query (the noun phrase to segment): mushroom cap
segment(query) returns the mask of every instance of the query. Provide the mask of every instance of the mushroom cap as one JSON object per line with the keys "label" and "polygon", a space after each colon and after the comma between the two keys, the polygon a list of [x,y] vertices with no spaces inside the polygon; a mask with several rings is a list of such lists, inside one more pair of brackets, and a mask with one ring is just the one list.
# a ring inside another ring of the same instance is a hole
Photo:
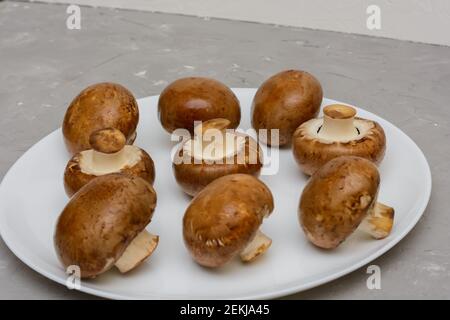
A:
{"label": "mushroom cap", "polygon": [[[82,170],[80,163],[81,158],[83,157],[83,153],[77,153],[71,158],[66,166],[64,174],[64,185],[66,193],[70,198],[74,194],[90,181],[98,177],[97,175],[87,173]],[[153,160],[146,151],[135,146],[128,146],[131,148],[137,148],[140,152],[140,160],[132,166],[126,166],[117,173],[121,173],[142,178],[153,186],[155,178],[155,168]]]}
{"label": "mushroom cap", "polygon": [[135,137],[135,133],[139,118],[139,114],[137,102],[131,92],[121,85],[112,83],[99,83],[88,87],[81,92],[71,103],[66,112],[62,128],[65,142],[67,149],[72,154],[92,148],[88,139],[94,131],[105,128],[115,128],[121,131],[125,136],[128,143],[132,143]]}
{"label": "mushroom cap", "polygon": [[[276,74],[265,81],[259,88],[254,97],[252,107],[252,125],[257,131],[260,129],[279,129],[279,146],[291,144],[292,135],[296,128],[304,122],[316,116],[319,111],[323,96],[322,88],[318,80],[312,75],[306,72],[297,70],[288,70]],[[278,145],[270,140],[270,133],[269,131],[267,144],[272,145]]]}
{"label": "mushroom cap", "polygon": [[361,157],[343,156],[331,160],[313,174],[302,193],[299,208],[299,219],[302,227],[308,239],[316,246],[327,249],[335,248],[347,238],[359,225],[376,202],[380,179],[377,167],[370,161]]}
{"label": "mushroom cap", "polygon": [[272,212],[274,207],[272,194],[266,185],[258,179],[250,175],[244,174],[233,174],[216,179],[194,197],[186,211],[183,220],[183,233],[185,244],[193,258],[200,264],[207,267],[217,267],[226,263],[243,250],[246,245],[254,238],[264,218]]}
{"label": "mushroom cap", "polygon": [[[175,178],[177,182],[185,193],[189,195],[194,196],[205,187],[213,181],[223,176],[240,173],[248,174],[258,178],[263,164],[261,160],[263,154],[261,149],[254,139],[246,135],[245,144],[241,151],[234,155],[232,160],[228,164],[224,159],[223,163],[214,163],[203,161],[200,163],[196,162],[193,156],[184,154],[183,146],[180,147],[177,153],[178,159],[184,159],[185,155],[189,157],[189,161],[178,163],[173,162],[172,166]],[[244,163],[238,161],[238,159],[245,159]],[[251,146],[257,146],[256,150]],[[253,157],[249,156],[254,153]]]}
{"label": "mushroom cap", "polygon": [[240,122],[241,113],[239,101],[232,91],[224,84],[214,79],[199,77],[189,77],[176,80],[167,86],[163,91],[160,96],[158,104],[158,112],[160,121],[165,130],[171,133],[175,130],[181,128],[189,130],[191,134],[194,134],[194,121],[205,121],[216,118],[223,118],[228,119],[231,123],[229,128],[237,128]]}
{"label": "mushroom cap", "polygon": [[378,165],[384,157],[386,146],[386,137],[383,129],[377,122],[356,117],[355,120],[356,127],[365,127],[365,129],[359,131],[362,133],[357,139],[346,142],[334,142],[323,140],[318,136],[318,131],[323,121],[322,119],[312,119],[299,126],[293,135],[293,139],[292,143],[294,158],[304,173],[310,176],[330,160],[340,156],[356,156],[368,159]]}
{"label": "mushroom cap", "polygon": [[106,271],[114,265],[134,238],[150,223],[156,204],[156,194],[152,186],[143,179],[122,174],[110,174],[96,178],[83,187],[69,202],[62,212],[57,222],[54,238],[55,249],[60,260],[65,267],[76,265],[80,267],[82,278],[92,278]]}

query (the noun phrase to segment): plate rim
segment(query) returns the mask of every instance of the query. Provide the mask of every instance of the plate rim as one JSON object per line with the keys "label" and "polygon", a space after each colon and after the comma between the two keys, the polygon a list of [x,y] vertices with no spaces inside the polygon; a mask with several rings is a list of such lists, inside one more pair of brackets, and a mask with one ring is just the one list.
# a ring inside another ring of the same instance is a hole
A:
{"label": "plate rim", "polygon": [[[324,284],[337,279],[358,269],[381,256],[387,252],[400,242],[413,229],[424,214],[431,198],[432,184],[432,178],[430,166],[423,152],[413,139],[411,138],[398,127],[388,120],[365,109],[357,107],[371,115],[382,119],[395,128],[405,138],[411,142],[420,157],[420,160],[426,169],[424,173],[426,178],[426,194],[417,209],[419,213],[415,215],[397,236],[380,248],[365,258],[355,263],[348,267],[315,280],[300,284],[288,286],[286,288],[273,290],[265,293],[248,294],[224,299],[236,300],[240,299],[245,300],[277,298],[304,291]],[[20,251],[20,245],[15,245],[8,239],[4,237],[4,214],[0,211],[0,235],[7,247],[17,258],[34,271],[55,282],[65,286],[66,280],[31,261],[27,255]],[[125,300],[132,299],[184,299],[181,297],[175,297],[151,296],[140,298],[113,292],[106,290],[100,290],[83,285],[78,291],[104,298],[113,299],[121,299]],[[24,157],[29,152],[40,144],[40,142],[61,131],[61,126],[43,137],[24,152],[7,171],[0,184],[0,199],[2,199],[5,186],[5,181],[9,181],[11,173],[15,167]],[[233,92],[237,95],[241,92],[256,92],[257,88],[231,88]],[[138,102],[147,99],[156,98],[160,95],[153,95],[137,99]],[[344,102],[324,97],[323,98],[337,103],[350,104]],[[195,300],[205,299],[209,297],[196,297]],[[214,299],[223,299],[221,298],[211,298]]]}

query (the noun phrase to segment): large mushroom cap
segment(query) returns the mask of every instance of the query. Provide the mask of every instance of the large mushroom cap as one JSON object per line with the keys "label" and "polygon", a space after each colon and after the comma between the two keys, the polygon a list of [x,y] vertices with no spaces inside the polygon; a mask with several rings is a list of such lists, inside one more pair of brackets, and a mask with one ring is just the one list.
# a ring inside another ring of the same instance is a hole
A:
{"label": "large mushroom cap", "polygon": [[[299,211],[299,219],[302,227],[308,239],[316,245],[322,248],[331,249],[336,247],[346,239],[363,221],[369,220],[378,215],[380,207],[377,203],[377,199],[380,177],[376,166],[370,161],[359,157],[346,156],[336,158],[328,162],[313,175],[304,189],[300,200]],[[384,236],[377,236],[373,233],[374,237],[379,238],[386,237],[392,228],[393,216],[393,208],[385,207],[382,214],[386,216],[380,218],[388,224],[375,227],[384,228]],[[369,223],[381,224],[381,220],[376,220]]]}
{"label": "large mushroom cap", "polygon": [[66,193],[70,197],[90,181],[99,176],[112,173],[122,173],[142,178],[153,185],[155,177],[155,169],[153,160],[145,150],[133,145],[125,145],[125,137],[121,131],[113,128],[107,128],[92,132],[90,139],[90,143],[93,149],[85,150],[76,154],[71,158],[66,166],[64,177],[64,184]]}
{"label": "large mushroom cap", "polygon": [[[228,130],[230,125],[229,121],[225,119],[214,119],[204,122],[195,128],[195,138],[183,144],[179,149],[173,162],[173,171],[177,182],[186,194],[193,196],[214,180],[225,175],[241,173],[248,174],[258,177],[261,169],[263,165],[262,160],[263,155],[259,144],[249,136],[233,131]],[[223,156],[211,159],[206,157],[205,153],[212,154],[219,153]],[[230,147],[232,152],[226,153]],[[216,135],[208,134],[211,132]]]}
{"label": "large mushroom cap", "polygon": [[182,128],[189,130],[192,135],[195,121],[205,121],[216,118],[222,118],[230,120],[230,128],[236,128],[239,124],[241,115],[239,101],[232,91],[224,84],[214,79],[199,77],[189,77],[176,80],[167,86],[160,95],[158,106],[159,119],[163,127],[170,133],[177,129]]}
{"label": "large mushroom cap", "polygon": [[324,108],[324,117],[309,120],[298,127],[293,136],[293,153],[296,160],[303,172],[308,175],[311,175],[331,159],[341,156],[357,156],[365,158],[378,165],[383,159],[386,147],[386,137],[383,129],[377,122],[356,117],[356,111],[353,107],[342,105],[331,105]]}
{"label": "large mushroom cap", "polygon": [[92,133],[97,130],[105,128],[114,128],[120,130],[125,136],[128,143],[133,143],[136,133],[136,129],[139,118],[139,114],[137,102],[131,92],[121,85],[112,83],[99,83],[88,87],[81,92],[71,103],[66,112],[62,128],[66,146],[70,153],[73,154],[91,148],[89,140]]}
{"label": "large mushroom cap", "polygon": [[[272,194],[265,184],[256,178],[245,174],[234,174],[219,178],[211,183],[194,198],[185,213],[183,221],[183,234],[185,243],[192,256],[199,264],[209,267],[217,267],[224,264],[243,251],[258,234],[258,230],[264,218],[272,212],[274,204]],[[270,243],[265,242],[263,250],[254,249],[259,252],[251,254],[250,260],[262,251],[266,250]]]}
{"label": "large mushroom cap", "polygon": [[[82,277],[94,277],[108,270],[118,261],[135,238],[144,231],[145,227],[150,223],[156,204],[156,194],[151,185],[142,179],[121,174],[111,174],[94,179],[80,190],[70,201],[62,212],[57,222],[54,240],[55,246],[59,259],[65,267],[76,265],[80,267]],[[141,259],[146,259],[144,255]]]}
{"label": "large mushroom cap", "polygon": [[261,129],[269,130],[274,129],[279,129],[279,141],[272,141],[272,137],[271,132],[267,132],[266,136],[260,134],[259,139],[268,144],[274,146],[281,146],[291,144],[292,135],[296,128],[304,122],[314,117],[318,114],[322,100],[323,95],[322,88],[318,80],[312,75],[304,71],[294,70],[288,70],[276,74],[265,81],[259,88],[253,100],[252,111],[252,126],[258,131]]}

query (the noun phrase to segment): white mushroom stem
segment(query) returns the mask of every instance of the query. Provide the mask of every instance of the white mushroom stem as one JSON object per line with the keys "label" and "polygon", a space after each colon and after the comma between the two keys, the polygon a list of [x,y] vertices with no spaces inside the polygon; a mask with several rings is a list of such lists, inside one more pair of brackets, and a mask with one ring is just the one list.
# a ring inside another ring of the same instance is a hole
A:
{"label": "white mushroom stem", "polygon": [[154,235],[144,230],[136,236],[132,242],[128,246],[120,258],[115,262],[115,266],[118,268],[121,273],[125,273],[133,269],[143,262],[147,258],[153,253],[157,246],[159,241],[159,236]]}
{"label": "white mushroom stem", "polygon": [[[203,132],[201,136],[194,136],[199,145],[201,145],[203,151],[203,155],[207,154],[211,157],[222,156],[228,150],[224,150],[226,149],[229,138],[226,132],[226,129],[218,130],[220,129],[211,128]],[[231,153],[234,148],[230,145],[228,145]]]}
{"label": "white mushroom stem", "polygon": [[80,165],[81,171],[87,174],[97,175],[97,176],[120,171],[125,167],[132,167],[141,160],[141,151],[139,148],[132,145],[126,145],[123,149],[118,152],[109,154],[100,152],[93,149],[84,151],[81,152]]}
{"label": "white mushroom stem", "polygon": [[258,229],[257,233],[253,239],[244,249],[240,254],[240,256],[241,260],[245,262],[249,262],[253,260],[258,256],[262,254],[268,250],[272,243],[272,240],[259,230]]}
{"label": "white mushroom stem", "polygon": [[374,206],[369,212],[367,216],[362,222],[359,227],[362,230],[366,232],[376,239],[382,239],[387,237],[391,232],[393,226],[394,218],[394,209],[388,206],[381,203],[377,202]]}
{"label": "white mushroom stem", "polygon": [[115,172],[118,172],[127,166],[130,167],[136,164],[141,159],[141,150],[134,146],[125,144],[126,140],[124,135],[120,130],[113,128],[106,128],[95,131],[90,135],[89,142],[92,148],[92,149],[81,152],[80,165],[82,172],[94,175],[102,175]]}
{"label": "white mushroom stem", "polygon": [[319,137],[325,140],[344,142],[348,141],[353,140],[358,137],[359,133],[354,123],[354,118],[356,114],[356,110],[350,106],[340,105],[331,105],[324,108],[324,112],[323,123],[318,133]]}
{"label": "white mushroom stem", "polygon": [[123,165],[127,160],[125,149],[126,148],[124,148],[119,151],[115,153],[104,153],[94,150],[93,149],[92,156],[92,165],[95,167],[101,167],[105,169],[105,170],[112,169],[119,167],[122,167]]}
{"label": "white mushroom stem", "polygon": [[230,123],[228,119],[214,119],[205,122],[199,125],[194,128],[195,135],[193,140],[188,141],[185,146],[185,149],[188,154],[199,160],[212,161],[222,160],[233,156],[242,150],[243,146],[245,143],[245,137],[226,131]]}

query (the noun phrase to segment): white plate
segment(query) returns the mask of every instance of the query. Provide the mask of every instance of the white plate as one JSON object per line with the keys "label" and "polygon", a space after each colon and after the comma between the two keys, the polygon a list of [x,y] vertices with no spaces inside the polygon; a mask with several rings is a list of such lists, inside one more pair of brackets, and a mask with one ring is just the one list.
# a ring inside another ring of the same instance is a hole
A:
{"label": "white plate", "polygon": [[[189,200],[177,186],[172,174],[170,152],[173,145],[168,134],[163,130],[157,118],[157,96],[139,99],[140,122],[136,144],[150,153],[156,164],[156,180],[155,185],[158,195],[158,203],[153,220],[148,229],[160,236],[160,243],[155,253],[144,265],[124,277],[114,270],[91,281],[82,281],[81,291],[108,298],[129,299],[161,298],[166,299],[198,299],[202,298],[223,299],[234,298],[241,299],[274,298],[314,287],[342,276],[366,264],[383,254],[401,240],[415,225],[425,210],[431,191],[431,176],[427,161],[415,143],[400,130],[382,118],[361,109],[359,115],[379,122],[386,132],[388,144],[386,155],[380,168],[382,179],[379,200],[396,208],[395,227],[387,239],[376,241],[356,233],[336,250],[328,252],[316,248],[307,242],[297,220],[297,208],[300,195],[306,180],[295,163],[290,149],[280,150],[280,169],[278,175],[261,177],[274,193],[275,211],[265,222],[262,229],[273,238],[273,245],[268,252],[254,263],[245,265],[237,260],[218,270],[204,269],[193,262],[185,248],[182,239],[181,221]],[[66,284],[66,276],[56,257],[53,246],[53,233],[56,219],[68,200],[63,189],[63,173],[68,157],[63,142],[61,131],[58,129],[37,143],[18,160],[5,176],[0,188],[0,232],[7,245],[24,263],[45,276],[61,284]],[[250,128],[250,105],[256,89],[233,89],[241,102],[242,114],[241,128]],[[336,102],[325,98],[324,105]]]}

